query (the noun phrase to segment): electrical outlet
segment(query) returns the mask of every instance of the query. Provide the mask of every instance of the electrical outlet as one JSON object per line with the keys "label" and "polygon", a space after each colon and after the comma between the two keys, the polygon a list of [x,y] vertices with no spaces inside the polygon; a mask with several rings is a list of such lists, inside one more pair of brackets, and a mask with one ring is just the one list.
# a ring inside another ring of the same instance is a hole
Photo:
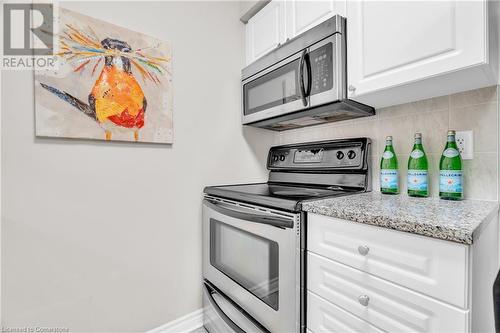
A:
{"label": "electrical outlet", "polygon": [[473,133],[472,129],[467,131],[457,131],[456,134],[456,141],[458,148],[459,151],[463,160],[469,160],[473,159]]}

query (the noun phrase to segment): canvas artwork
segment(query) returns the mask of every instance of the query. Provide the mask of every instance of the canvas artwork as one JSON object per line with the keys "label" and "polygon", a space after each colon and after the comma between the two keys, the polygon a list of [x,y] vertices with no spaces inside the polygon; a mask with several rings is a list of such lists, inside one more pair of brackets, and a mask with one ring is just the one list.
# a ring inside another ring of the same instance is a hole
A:
{"label": "canvas artwork", "polygon": [[40,136],[159,143],[172,143],[173,137],[172,106],[172,64],[171,47],[167,42],[65,9],[59,8],[59,31],[57,35],[59,42],[59,49],[56,56],[59,67],[56,71],[42,70],[35,71],[35,95],[36,135]]}

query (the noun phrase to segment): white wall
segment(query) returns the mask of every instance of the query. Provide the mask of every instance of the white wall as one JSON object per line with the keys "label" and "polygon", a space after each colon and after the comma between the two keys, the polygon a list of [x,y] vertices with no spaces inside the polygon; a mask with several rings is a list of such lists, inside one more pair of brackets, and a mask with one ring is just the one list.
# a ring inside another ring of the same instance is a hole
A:
{"label": "white wall", "polygon": [[249,19],[254,15],[268,3],[271,1],[269,0],[240,0],[239,3],[240,19],[244,22],[248,22]]}
{"label": "white wall", "polygon": [[68,327],[73,332],[142,332],[201,308],[201,202],[203,186],[212,184],[259,181],[266,180],[265,157],[275,135],[267,131],[241,127],[240,122],[240,71],[244,61],[244,26],[239,20],[239,5],[235,2],[73,2],[60,4],[64,7],[172,42],[173,46],[174,96],[174,144],[170,146],[34,138],[33,79],[30,71],[2,73],[2,292],[2,326],[49,326]]}

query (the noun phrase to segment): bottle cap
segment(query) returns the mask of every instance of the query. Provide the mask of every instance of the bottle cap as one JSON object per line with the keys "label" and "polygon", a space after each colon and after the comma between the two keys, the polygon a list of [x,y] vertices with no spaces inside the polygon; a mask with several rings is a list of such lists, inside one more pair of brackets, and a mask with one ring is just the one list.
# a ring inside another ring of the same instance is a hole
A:
{"label": "bottle cap", "polygon": [[392,141],[393,139],[393,137],[391,136],[387,136],[386,139],[386,141]]}
{"label": "bottle cap", "polygon": [[454,130],[448,130],[447,134],[448,136],[452,135],[456,135],[456,131]]}
{"label": "bottle cap", "polygon": [[414,134],[416,135],[413,137],[418,138],[422,138],[422,134],[418,132]]}

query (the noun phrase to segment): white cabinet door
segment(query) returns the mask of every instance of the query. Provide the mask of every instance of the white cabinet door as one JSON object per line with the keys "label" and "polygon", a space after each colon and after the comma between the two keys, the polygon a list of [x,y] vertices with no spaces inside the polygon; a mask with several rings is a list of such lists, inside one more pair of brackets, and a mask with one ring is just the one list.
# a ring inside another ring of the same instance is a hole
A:
{"label": "white cabinet door", "polygon": [[309,291],[307,293],[307,328],[309,332],[320,333],[354,333],[358,332],[369,333],[384,333],[382,331],[363,320],[355,316],[315,294]]}
{"label": "white cabinet door", "polygon": [[337,14],[345,16],[346,10],[346,0],[340,0],[304,1],[296,0],[290,0],[286,2],[286,7],[287,37],[292,38],[302,33]]}
{"label": "white cabinet door", "polygon": [[308,251],[321,255],[392,282],[442,300],[463,308],[468,308],[467,294],[463,291],[467,288],[467,272],[469,251],[466,245],[412,234],[320,215],[308,213],[308,230],[307,237]]}
{"label": "white cabinet door", "polygon": [[465,311],[389,282],[312,253],[308,251],[307,262],[307,289],[350,313],[387,332],[424,332],[449,333],[467,332],[469,325],[469,311]]}
{"label": "white cabinet door", "polygon": [[[410,83],[474,66],[488,63],[488,36],[487,1],[347,1],[348,80],[349,98],[365,103],[370,103],[376,107],[390,105],[390,98],[385,94],[382,99],[371,96],[372,93],[393,87],[405,85],[411,87]],[[450,82],[451,85],[464,86],[461,82]],[[414,91],[415,95],[407,98],[418,97],[419,92]]]}
{"label": "white cabinet door", "polygon": [[281,1],[273,1],[268,4],[254,16],[250,19],[246,25],[246,59],[247,65],[270,51],[286,40],[285,7],[285,2]]}

